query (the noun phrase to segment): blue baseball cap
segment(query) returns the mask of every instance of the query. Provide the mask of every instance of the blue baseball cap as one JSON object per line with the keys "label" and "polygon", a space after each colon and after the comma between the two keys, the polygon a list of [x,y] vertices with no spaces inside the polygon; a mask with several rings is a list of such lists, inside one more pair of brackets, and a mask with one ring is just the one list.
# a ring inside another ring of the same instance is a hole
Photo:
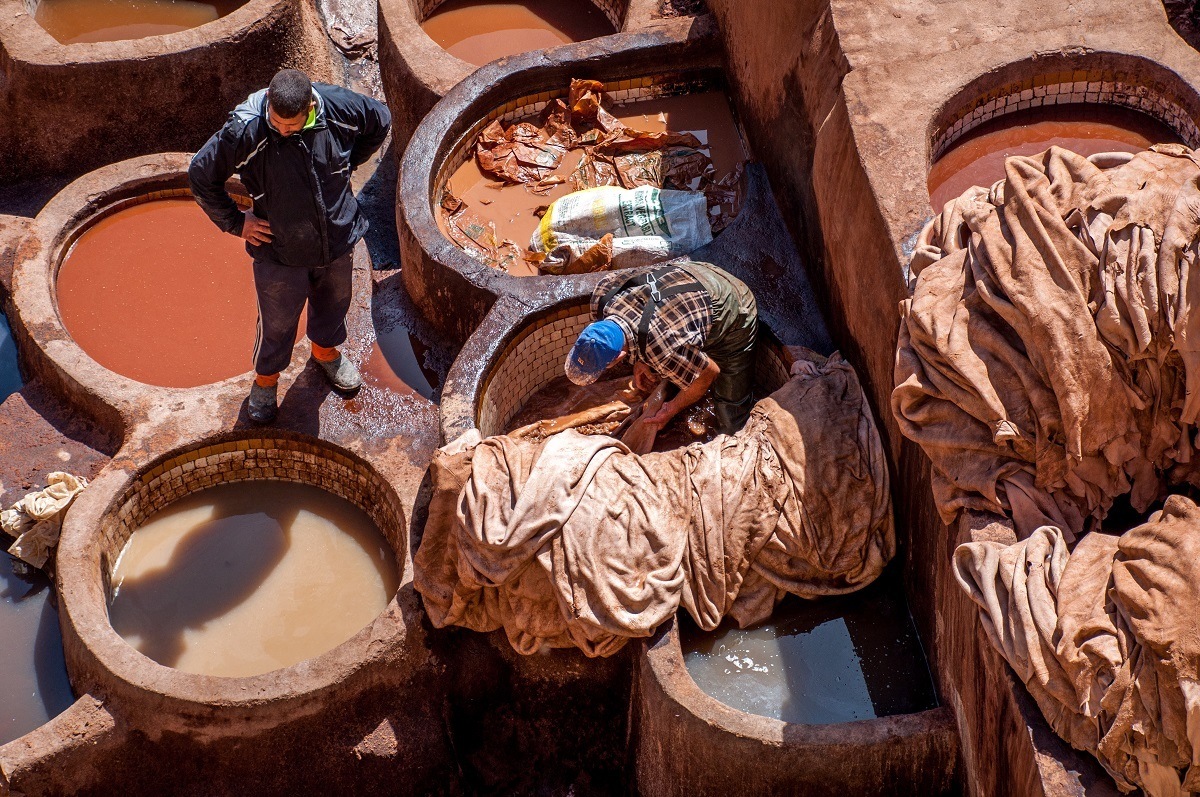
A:
{"label": "blue baseball cap", "polygon": [[594,383],[600,376],[619,356],[625,345],[625,335],[620,325],[612,320],[606,319],[589,324],[581,333],[569,353],[564,366],[565,374],[572,383],[582,386]]}

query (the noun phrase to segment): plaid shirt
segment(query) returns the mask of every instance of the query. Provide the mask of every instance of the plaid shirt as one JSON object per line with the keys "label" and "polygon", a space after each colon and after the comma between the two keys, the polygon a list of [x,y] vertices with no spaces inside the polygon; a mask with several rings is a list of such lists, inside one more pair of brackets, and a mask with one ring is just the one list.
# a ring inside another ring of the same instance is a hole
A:
{"label": "plaid shirt", "polygon": [[[682,389],[691,384],[707,366],[709,359],[703,351],[712,322],[711,301],[706,291],[701,288],[667,298],[655,312],[647,331],[645,353],[638,351],[638,332],[644,308],[650,299],[650,285],[628,288],[614,296],[605,308],[604,317],[616,321],[625,333],[632,361],[643,360],[656,373]],[[599,321],[598,305],[608,291],[629,278],[629,274],[612,274],[599,281],[591,297],[591,316]],[[657,281],[659,292],[675,285],[696,281],[695,277],[679,267],[673,267]]]}

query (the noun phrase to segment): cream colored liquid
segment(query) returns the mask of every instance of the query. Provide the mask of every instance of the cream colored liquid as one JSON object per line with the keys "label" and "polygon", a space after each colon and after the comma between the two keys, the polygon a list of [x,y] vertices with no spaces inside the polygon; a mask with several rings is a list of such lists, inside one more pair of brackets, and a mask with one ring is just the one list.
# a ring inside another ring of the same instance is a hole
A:
{"label": "cream colored liquid", "polygon": [[171,33],[203,25],[229,13],[241,5],[244,0],[217,0],[213,2],[197,2],[193,0],[41,0],[35,12],[35,20],[60,43],[67,44],[135,39]]}
{"label": "cream colored liquid", "polygon": [[194,494],[166,508],[133,533],[115,568],[110,616],[114,629],[139,651],[162,664],[191,673],[235,677],[255,675],[288,666],[323,653],[355,635],[384,609],[399,585],[392,551],[366,514],[344,500],[315,487],[276,481],[226,483]]}
{"label": "cream colored liquid", "polygon": [[[718,177],[726,175],[747,158],[726,98],[722,92],[711,91],[642,101],[608,108],[625,126],[646,132],[692,132],[706,147]],[[457,170],[450,180],[449,190],[467,203],[469,211],[483,220],[495,223],[498,240],[512,240],[524,251],[540,221],[534,210],[574,191],[569,179],[543,195],[534,194],[522,185],[509,185],[484,175],[473,156]],[[583,154],[582,148],[567,152],[555,174],[567,178],[576,169]],[[540,273],[535,267],[522,261],[508,272],[517,276],[532,276]],[[445,227],[439,213],[439,222]]]}

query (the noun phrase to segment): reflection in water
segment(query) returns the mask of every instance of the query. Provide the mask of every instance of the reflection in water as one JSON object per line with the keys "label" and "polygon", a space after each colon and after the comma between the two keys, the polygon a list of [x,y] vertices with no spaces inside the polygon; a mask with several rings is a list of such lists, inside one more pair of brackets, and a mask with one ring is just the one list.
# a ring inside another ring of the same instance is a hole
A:
{"label": "reflection in water", "polygon": [[825,724],[916,712],[936,706],[931,679],[917,635],[895,578],[887,577],[854,595],[808,601],[788,596],[767,624],[742,631],[729,621],[707,635],[685,620],[680,623],[684,656],[689,673],[703,690],[732,708],[793,723]]}
{"label": "reflection in water", "polygon": [[17,575],[13,570],[14,558],[0,551],[0,744],[4,744],[33,730],[68,708],[74,701],[66,670],[57,613],[50,600],[54,589],[44,574],[33,569],[30,575]]}
{"label": "reflection in water", "polygon": [[399,585],[391,549],[364,512],[344,500],[315,487],[276,481],[225,483],[193,494],[159,512],[133,534],[114,570],[110,617],[114,628],[134,647],[157,662],[188,672],[227,676],[249,676],[285,667],[327,651],[354,635],[383,610]]}
{"label": "reflection in water", "polygon": [[425,366],[426,347],[401,324],[396,322],[389,330],[379,332],[364,364],[363,372],[367,380],[379,387],[405,395],[417,394],[427,399],[432,398],[438,377]]}
{"label": "reflection in water", "polygon": [[16,345],[6,318],[0,314],[0,401],[21,388],[22,381],[18,366],[17,352]]}

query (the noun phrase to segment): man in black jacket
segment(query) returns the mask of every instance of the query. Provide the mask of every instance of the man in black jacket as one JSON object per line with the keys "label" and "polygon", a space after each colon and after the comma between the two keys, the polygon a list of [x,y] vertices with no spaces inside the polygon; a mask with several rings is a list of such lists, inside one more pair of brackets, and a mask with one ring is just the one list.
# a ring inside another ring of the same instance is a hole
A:
{"label": "man in black jacket", "polygon": [[[275,74],[268,89],[253,94],[232,112],[228,121],[191,160],[189,177],[194,198],[221,230],[245,238],[253,263],[259,315],[253,358],[256,377],[249,393],[248,413],[254,422],[269,423],[277,413],[277,380],[290,361],[301,311],[308,301],[307,332],[313,355],[335,389],[350,394],[362,385],[357,368],[337,349],[347,340],[345,317],[351,302],[352,250],[368,229],[351,188],[350,175],[382,145],[390,124],[389,110],[378,101],[337,86],[311,82],[303,72],[288,69]],[[252,198],[252,208],[242,211],[225,190],[225,182],[236,172]]]}

